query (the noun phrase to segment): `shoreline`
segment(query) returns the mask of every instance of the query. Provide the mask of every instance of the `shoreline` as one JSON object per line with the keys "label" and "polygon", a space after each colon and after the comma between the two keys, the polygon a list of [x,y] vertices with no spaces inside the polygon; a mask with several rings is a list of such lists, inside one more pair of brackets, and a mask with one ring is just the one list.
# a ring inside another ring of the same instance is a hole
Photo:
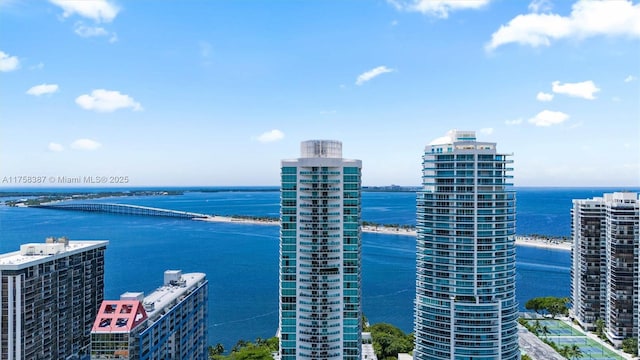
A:
{"label": "shoreline", "polygon": [[[571,243],[567,241],[562,241],[552,238],[547,238],[527,236],[522,236],[516,235],[516,245],[554,250],[571,251]],[[279,220],[273,220],[255,219],[235,217],[225,216],[214,216],[203,218],[193,218],[198,221],[214,222],[233,223],[257,225],[266,225],[277,226],[280,224]],[[360,228],[363,233],[376,233],[386,235],[417,236],[416,230],[411,228],[406,228],[383,226],[375,226],[367,225]]]}

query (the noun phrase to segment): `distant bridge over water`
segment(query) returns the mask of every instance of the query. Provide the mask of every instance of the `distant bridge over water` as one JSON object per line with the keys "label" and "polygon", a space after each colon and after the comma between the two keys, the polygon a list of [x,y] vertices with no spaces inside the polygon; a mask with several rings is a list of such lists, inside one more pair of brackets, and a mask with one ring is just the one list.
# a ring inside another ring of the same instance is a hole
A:
{"label": "distant bridge over water", "polygon": [[188,219],[205,218],[209,217],[209,215],[198,213],[189,212],[174,210],[149,207],[134,205],[110,203],[47,203],[45,204],[35,205],[30,207],[49,209],[66,210],[88,212],[93,212],[108,213],[128,215],[147,216],[168,217]]}

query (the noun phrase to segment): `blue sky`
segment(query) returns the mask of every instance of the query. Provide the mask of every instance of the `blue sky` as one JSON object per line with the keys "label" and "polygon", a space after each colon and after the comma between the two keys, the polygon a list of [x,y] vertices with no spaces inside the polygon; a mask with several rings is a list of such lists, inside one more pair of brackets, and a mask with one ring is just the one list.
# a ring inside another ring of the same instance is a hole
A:
{"label": "blue sky", "polygon": [[[363,160],[363,185],[419,185],[423,146],[452,129],[475,130],[479,140],[497,142],[499,152],[514,153],[514,183],[519,186],[640,186],[640,4],[636,1],[515,1],[509,0],[447,1],[274,1],[38,1],[0,0],[0,179],[22,176],[67,177],[83,176],[128,176],[128,185],[191,186],[278,185],[280,160],[299,156],[299,142],[310,139],[341,139],[344,157]],[[60,185],[46,179],[45,186]]]}

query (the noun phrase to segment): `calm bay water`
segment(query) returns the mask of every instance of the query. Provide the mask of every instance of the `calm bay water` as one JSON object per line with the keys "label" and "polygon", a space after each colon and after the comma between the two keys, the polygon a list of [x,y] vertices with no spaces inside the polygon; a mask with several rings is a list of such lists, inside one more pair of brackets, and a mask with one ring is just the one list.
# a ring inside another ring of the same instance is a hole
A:
{"label": "calm bay water", "polygon": [[[239,339],[250,340],[274,336],[277,327],[278,285],[278,226],[213,223],[175,219],[88,213],[0,206],[0,253],[18,250],[20,243],[43,241],[47,236],[66,236],[73,240],[105,239],[110,241],[106,254],[105,298],[116,299],[124,291],[142,291],[149,293],[162,283],[164,269],[181,269],[185,272],[205,272],[209,280],[209,340],[211,344],[221,343],[228,349]],[[412,331],[415,272],[415,239],[409,236],[369,234],[363,235],[363,309],[371,323],[384,322],[392,323],[407,332]],[[110,198],[96,201],[132,204],[220,215],[244,215],[277,217],[279,213],[279,193],[275,191],[221,191],[217,192],[188,192],[183,195]],[[571,199],[597,196],[617,189],[571,189],[517,188],[518,234],[546,234],[556,236],[569,236]],[[569,296],[570,253],[566,251],[540,249],[520,246],[517,250],[517,297],[522,306],[527,299],[537,296]],[[362,218],[367,222],[415,225],[415,193],[364,192]]]}

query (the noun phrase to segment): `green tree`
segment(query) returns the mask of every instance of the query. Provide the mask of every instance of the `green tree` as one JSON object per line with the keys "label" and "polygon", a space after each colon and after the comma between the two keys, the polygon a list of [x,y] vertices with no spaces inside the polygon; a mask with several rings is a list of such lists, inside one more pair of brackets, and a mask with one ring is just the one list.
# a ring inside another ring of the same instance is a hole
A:
{"label": "green tree", "polygon": [[560,355],[568,359],[572,360],[582,358],[584,355],[581,350],[579,346],[577,344],[574,344],[570,345],[566,345],[560,346],[557,350]]}
{"label": "green tree", "polygon": [[605,327],[605,323],[603,319],[597,319],[594,324],[596,329],[595,331],[596,335],[602,339],[605,339],[604,329]]}
{"label": "green tree", "polygon": [[398,353],[413,351],[413,334],[406,334],[398,328],[390,324],[383,323],[379,323],[370,326],[368,329],[371,333],[373,341],[373,347],[379,360],[397,358]]}
{"label": "green tree", "polygon": [[544,304],[546,309],[552,316],[553,319],[558,315],[568,315],[568,308],[569,298],[546,297]]}
{"label": "green tree", "polygon": [[622,350],[627,353],[637,356],[638,354],[638,339],[634,337],[630,337],[623,340],[622,345]]}
{"label": "green tree", "polygon": [[231,350],[231,352],[228,356],[220,355],[225,351],[221,344],[209,347],[209,359],[214,360],[268,360],[272,359],[272,353],[278,351],[279,347],[279,339],[276,337],[265,339],[258,337],[254,343],[243,340],[239,340]]}
{"label": "green tree", "polygon": [[547,325],[543,325],[541,328],[542,335],[546,338],[550,333],[550,331]]}
{"label": "green tree", "polygon": [[584,354],[582,352],[580,348],[577,344],[573,344],[569,346],[568,358],[571,359],[577,359],[582,358]]}
{"label": "green tree", "polygon": [[564,357],[568,359],[569,359],[569,351],[570,349],[568,345],[564,345],[556,349],[559,354]]}
{"label": "green tree", "polygon": [[533,332],[537,337],[541,330],[541,327],[540,322],[536,320],[534,323],[534,325],[532,327]]}
{"label": "green tree", "polygon": [[539,314],[540,312],[538,311],[542,310],[541,302],[541,298],[532,298],[525,303],[525,308],[528,310],[532,310],[537,313]]}
{"label": "green tree", "polygon": [[216,355],[220,355],[224,353],[224,348],[222,344],[219,343],[214,346],[209,346],[208,349],[208,355],[209,359],[214,359]]}
{"label": "green tree", "polygon": [[539,314],[550,314],[554,318],[558,315],[564,315],[568,314],[568,306],[569,298],[547,297],[539,297],[528,300],[525,304],[525,308],[528,310],[532,310]]}
{"label": "green tree", "polygon": [[248,343],[248,344],[236,351],[231,353],[229,357],[230,360],[270,360],[273,358],[271,354],[272,353],[268,347],[262,346],[258,346],[252,343]]}

